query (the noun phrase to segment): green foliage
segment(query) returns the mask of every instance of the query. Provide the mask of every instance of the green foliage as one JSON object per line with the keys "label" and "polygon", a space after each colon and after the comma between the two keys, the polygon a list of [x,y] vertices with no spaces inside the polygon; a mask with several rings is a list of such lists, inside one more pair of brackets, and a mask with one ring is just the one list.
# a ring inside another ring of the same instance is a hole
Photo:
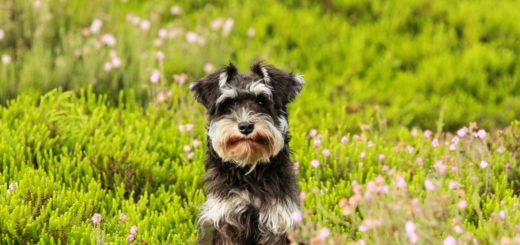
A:
{"label": "green foliage", "polygon": [[[0,110],[0,222],[0,243],[125,242],[132,225],[138,225],[137,241],[150,243],[193,243],[196,238],[196,216],[204,198],[201,177],[203,173],[204,144],[193,146],[193,139],[203,142],[205,116],[196,111],[191,96],[180,102],[185,106],[169,109],[163,105],[151,106],[145,112],[131,95],[121,95],[117,106],[111,105],[104,96],[96,96],[91,91],[78,93],[54,91],[39,98],[21,95]],[[518,206],[518,141],[520,137],[520,124],[516,123],[510,128],[481,140],[473,136],[473,131],[461,139],[456,151],[447,149],[453,137],[442,133],[437,136],[441,143],[437,148],[432,146],[431,139],[401,128],[387,133],[364,126],[360,133],[348,137],[349,143],[339,143],[343,133],[324,129],[314,138],[307,136],[308,127],[303,124],[292,124],[294,160],[299,162],[298,172],[301,190],[308,195],[303,202],[305,220],[293,235],[296,239],[307,240],[316,235],[320,227],[330,227],[335,237],[343,242],[361,238],[373,242],[381,242],[389,231],[402,232],[406,220],[415,220],[422,239],[439,242],[446,234],[458,235],[451,231],[456,225],[465,229],[459,240],[472,239],[489,242],[514,235],[520,221]],[[385,179],[391,194],[374,196],[378,202],[360,202],[353,215],[344,216],[339,200],[356,195],[353,186],[372,182],[376,177]],[[383,219],[384,223],[367,233],[359,232],[358,227],[369,217]],[[423,182],[430,178],[437,187],[434,193],[425,190]],[[97,225],[91,222],[94,213],[100,213],[103,219]],[[400,190],[396,182],[401,177],[407,184],[406,191]],[[469,207],[459,211],[456,203],[466,199]],[[404,233],[394,233],[398,243],[407,242]],[[446,174],[439,170],[438,160],[450,168]],[[447,187],[450,181],[456,181],[462,185],[454,190]],[[318,169],[312,168],[309,162],[314,159],[322,163]],[[489,161],[487,169],[479,168],[479,161]],[[417,207],[421,212],[412,214],[405,211]],[[331,156],[321,155],[324,149],[330,149]],[[129,218],[124,222],[119,220],[121,213]],[[506,212],[505,218],[497,218],[500,211]],[[395,204],[400,202],[401,210],[394,210]],[[189,123],[194,123],[193,129],[186,130]],[[316,138],[321,138],[321,144],[313,143]],[[179,118],[192,118],[185,122]],[[497,151],[502,146],[505,152]]]}
{"label": "green foliage", "polygon": [[[133,90],[140,102],[154,101],[162,87],[158,88],[148,81],[152,72],[157,69],[161,74],[161,85],[172,85],[174,74],[186,73],[190,82],[204,75],[204,64],[220,65],[232,60],[245,70],[255,59],[264,59],[271,63],[304,74],[308,82],[303,99],[297,101],[295,107],[301,108],[304,119],[313,122],[314,126],[324,126],[312,118],[316,116],[325,117],[331,114],[340,121],[354,121],[349,125],[353,129],[367,118],[384,114],[388,125],[416,126],[432,129],[440,113],[444,113],[445,128],[453,130],[471,121],[478,121],[486,128],[508,125],[520,112],[520,54],[517,42],[520,37],[519,5],[517,1],[505,1],[499,4],[489,1],[333,1],[314,2],[236,1],[212,3],[193,1],[174,2],[182,9],[179,15],[172,15],[169,10],[173,3],[149,1],[95,1],[90,4],[82,1],[44,1],[38,8],[30,1],[9,0],[1,3],[0,8],[8,10],[0,18],[0,28],[5,29],[5,37],[0,42],[0,53],[12,56],[12,64],[0,66],[0,100],[4,101],[21,92],[40,93],[58,87],[77,90],[94,84],[94,91],[106,94],[111,101],[116,102],[119,90]],[[219,18],[223,20],[235,20],[229,36],[223,34],[223,27],[212,27]],[[113,61],[115,55],[122,65],[105,71],[105,66]],[[105,34],[114,35],[115,45],[102,41]],[[101,21],[102,25],[97,32],[90,29],[95,19]],[[166,53],[162,62],[156,59],[157,50]],[[145,31],[141,27],[147,20],[150,26]],[[188,41],[190,34],[194,43]]]}
{"label": "green foliage", "polygon": [[[118,1],[5,0],[0,2],[0,114],[0,244],[128,243],[131,226],[137,226],[136,242],[146,244],[193,244],[196,240],[196,218],[205,196],[201,182],[205,152],[205,115],[188,90],[188,84],[231,60],[243,71],[256,59],[263,59],[272,64],[304,75],[307,82],[300,97],[290,106],[291,145],[302,196],[303,219],[290,234],[293,239],[300,242],[346,244],[362,240],[369,244],[410,243],[410,221],[422,244],[438,244],[451,235],[463,245],[474,239],[484,244],[512,241],[519,243],[520,137],[520,78],[520,4],[516,1],[392,1],[273,1]],[[454,132],[470,122],[467,135],[456,138]],[[474,133],[487,128],[487,137],[476,137]],[[173,4],[178,4],[181,13],[171,14]],[[309,129],[318,129],[318,135],[309,137]],[[318,169],[311,166],[311,160],[320,161]],[[426,129],[433,130],[432,136],[425,137]],[[333,233],[323,239],[326,229]],[[101,222],[91,220],[101,214]]]}
{"label": "green foliage", "polygon": [[[23,96],[9,103],[9,109],[0,109],[0,154],[2,158],[0,181],[3,190],[0,195],[2,223],[0,229],[4,239],[11,237],[14,241],[34,243],[38,241],[78,241],[91,239],[94,229],[88,222],[94,213],[102,213],[104,217],[103,239],[114,241],[124,240],[132,222],[140,227],[139,238],[154,243],[168,241],[174,243],[180,239],[193,240],[195,235],[193,220],[198,210],[198,205],[203,199],[203,192],[199,185],[203,170],[201,163],[189,162],[181,147],[192,142],[195,132],[179,134],[176,122],[180,112],[172,113],[165,108],[150,109],[146,113],[134,103],[132,107],[123,107],[124,101],[116,108],[109,107],[104,97],[97,97],[88,92],[77,97],[71,93],[54,92],[37,99]],[[15,180],[19,187],[9,194],[5,192],[7,185]],[[116,220],[123,211],[130,218],[128,223],[121,224]],[[198,124],[197,136],[203,135],[202,124]],[[199,149],[197,159],[203,154]]]}

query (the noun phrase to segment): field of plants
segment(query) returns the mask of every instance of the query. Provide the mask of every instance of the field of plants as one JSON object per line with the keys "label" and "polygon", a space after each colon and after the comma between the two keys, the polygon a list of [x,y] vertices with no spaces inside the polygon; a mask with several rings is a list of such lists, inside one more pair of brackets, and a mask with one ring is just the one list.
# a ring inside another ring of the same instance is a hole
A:
{"label": "field of plants", "polygon": [[232,61],[243,72],[257,59],[303,75],[306,83],[300,96],[290,105],[290,121],[292,157],[299,182],[302,211],[292,214],[297,226],[289,233],[294,244],[520,244],[520,22],[520,1],[338,0],[308,1],[287,0],[232,1],[46,0],[0,0],[0,202],[0,244],[196,244],[196,218],[205,197],[202,182],[206,144],[206,117],[203,106],[197,104],[188,88],[189,83]]}

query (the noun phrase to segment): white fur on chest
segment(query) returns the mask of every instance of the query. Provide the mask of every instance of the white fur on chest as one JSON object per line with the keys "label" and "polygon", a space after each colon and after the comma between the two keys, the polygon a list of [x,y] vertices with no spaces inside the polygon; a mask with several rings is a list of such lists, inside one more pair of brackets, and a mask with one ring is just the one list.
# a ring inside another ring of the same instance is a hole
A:
{"label": "white fur on chest", "polygon": [[286,232],[292,227],[293,223],[291,215],[298,210],[298,205],[294,202],[288,199],[286,200],[273,200],[268,203],[262,203],[259,199],[254,197],[245,191],[235,192],[232,196],[225,199],[216,197],[212,195],[208,195],[206,201],[202,206],[202,208],[198,223],[203,224],[211,223],[218,229],[222,223],[235,223],[235,219],[248,210],[247,207],[251,205],[257,209],[259,213],[259,222],[261,231],[265,232],[280,233]]}

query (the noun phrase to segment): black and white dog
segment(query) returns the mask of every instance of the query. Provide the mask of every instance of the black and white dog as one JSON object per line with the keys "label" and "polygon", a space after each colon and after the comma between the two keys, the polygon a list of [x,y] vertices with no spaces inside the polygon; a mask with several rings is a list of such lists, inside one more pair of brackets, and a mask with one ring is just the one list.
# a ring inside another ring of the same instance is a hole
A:
{"label": "black and white dog", "polygon": [[287,73],[272,66],[259,62],[252,65],[250,73],[238,73],[237,68],[232,64],[191,84],[190,90],[193,91],[198,102],[205,106],[209,119],[207,128],[208,142],[205,183],[207,188],[206,201],[202,207],[198,222],[199,230],[199,243],[204,244],[288,244],[287,230],[293,225],[291,214],[299,210],[298,189],[292,164],[290,159],[287,105],[300,93],[304,82],[302,77]]}

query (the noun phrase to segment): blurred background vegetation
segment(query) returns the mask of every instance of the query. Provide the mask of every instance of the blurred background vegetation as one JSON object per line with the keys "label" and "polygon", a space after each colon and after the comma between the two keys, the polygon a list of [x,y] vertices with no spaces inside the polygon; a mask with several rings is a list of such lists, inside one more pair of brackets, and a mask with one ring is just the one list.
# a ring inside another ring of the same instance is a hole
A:
{"label": "blurred background vegetation", "polygon": [[[312,126],[322,126],[331,118],[342,128],[355,129],[366,119],[374,118],[379,125],[394,125],[434,128],[441,119],[445,129],[454,130],[472,120],[487,128],[503,127],[520,115],[520,1],[365,1],[361,0],[339,1],[170,1],[67,1],[63,0],[35,1],[5,0],[0,3],[0,27],[1,31],[0,52],[3,61],[0,67],[0,102],[4,104],[19,94],[40,94],[57,87],[67,90],[77,90],[91,86],[96,93],[105,94],[116,104],[120,91],[130,91],[144,107],[151,102],[163,102],[170,105],[174,101],[184,100],[188,91],[186,84],[231,61],[246,71],[254,60],[261,59],[280,67],[303,74],[308,82],[302,96],[293,106],[302,112],[293,117],[306,121]],[[157,83],[150,81],[153,76],[160,79]],[[315,118],[324,118],[322,123]]]}
{"label": "blurred background vegetation", "polygon": [[[338,245],[365,239],[368,244],[411,243],[410,232],[427,244],[439,244],[450,237],[468,245],[475,239],[483,244],[497,244],[505,239],[520,239],[520,217],[518,196],[520,192],[520,122],[512,123],[520,113],[520,1],[383,0],[243,1],[46,0],[0,0],[0,244],[127,243],[132,235],[140,244],[193,244],[196,239],[196,218],[205,193],[202,184],[206,117],[188,89],[188,84],[231,61],[246,72],[252,62],[260,59],[281,68],[302,74],[307,82],[300,97],[291,104],[290,120],[294,166],[299,179],[304,220],[293,235],[296,241],[309,241],[325,233]],[[351,204],[349,200],[359,195],[366,184],[376,201]],[[372,220],[371,232],[361,229]],[[310,166],[311,159],[320,164],[316,169]],[[138,227],[137,235],[130,230],[134,224]],[[383,190],[392,194],[380,195]]]}

